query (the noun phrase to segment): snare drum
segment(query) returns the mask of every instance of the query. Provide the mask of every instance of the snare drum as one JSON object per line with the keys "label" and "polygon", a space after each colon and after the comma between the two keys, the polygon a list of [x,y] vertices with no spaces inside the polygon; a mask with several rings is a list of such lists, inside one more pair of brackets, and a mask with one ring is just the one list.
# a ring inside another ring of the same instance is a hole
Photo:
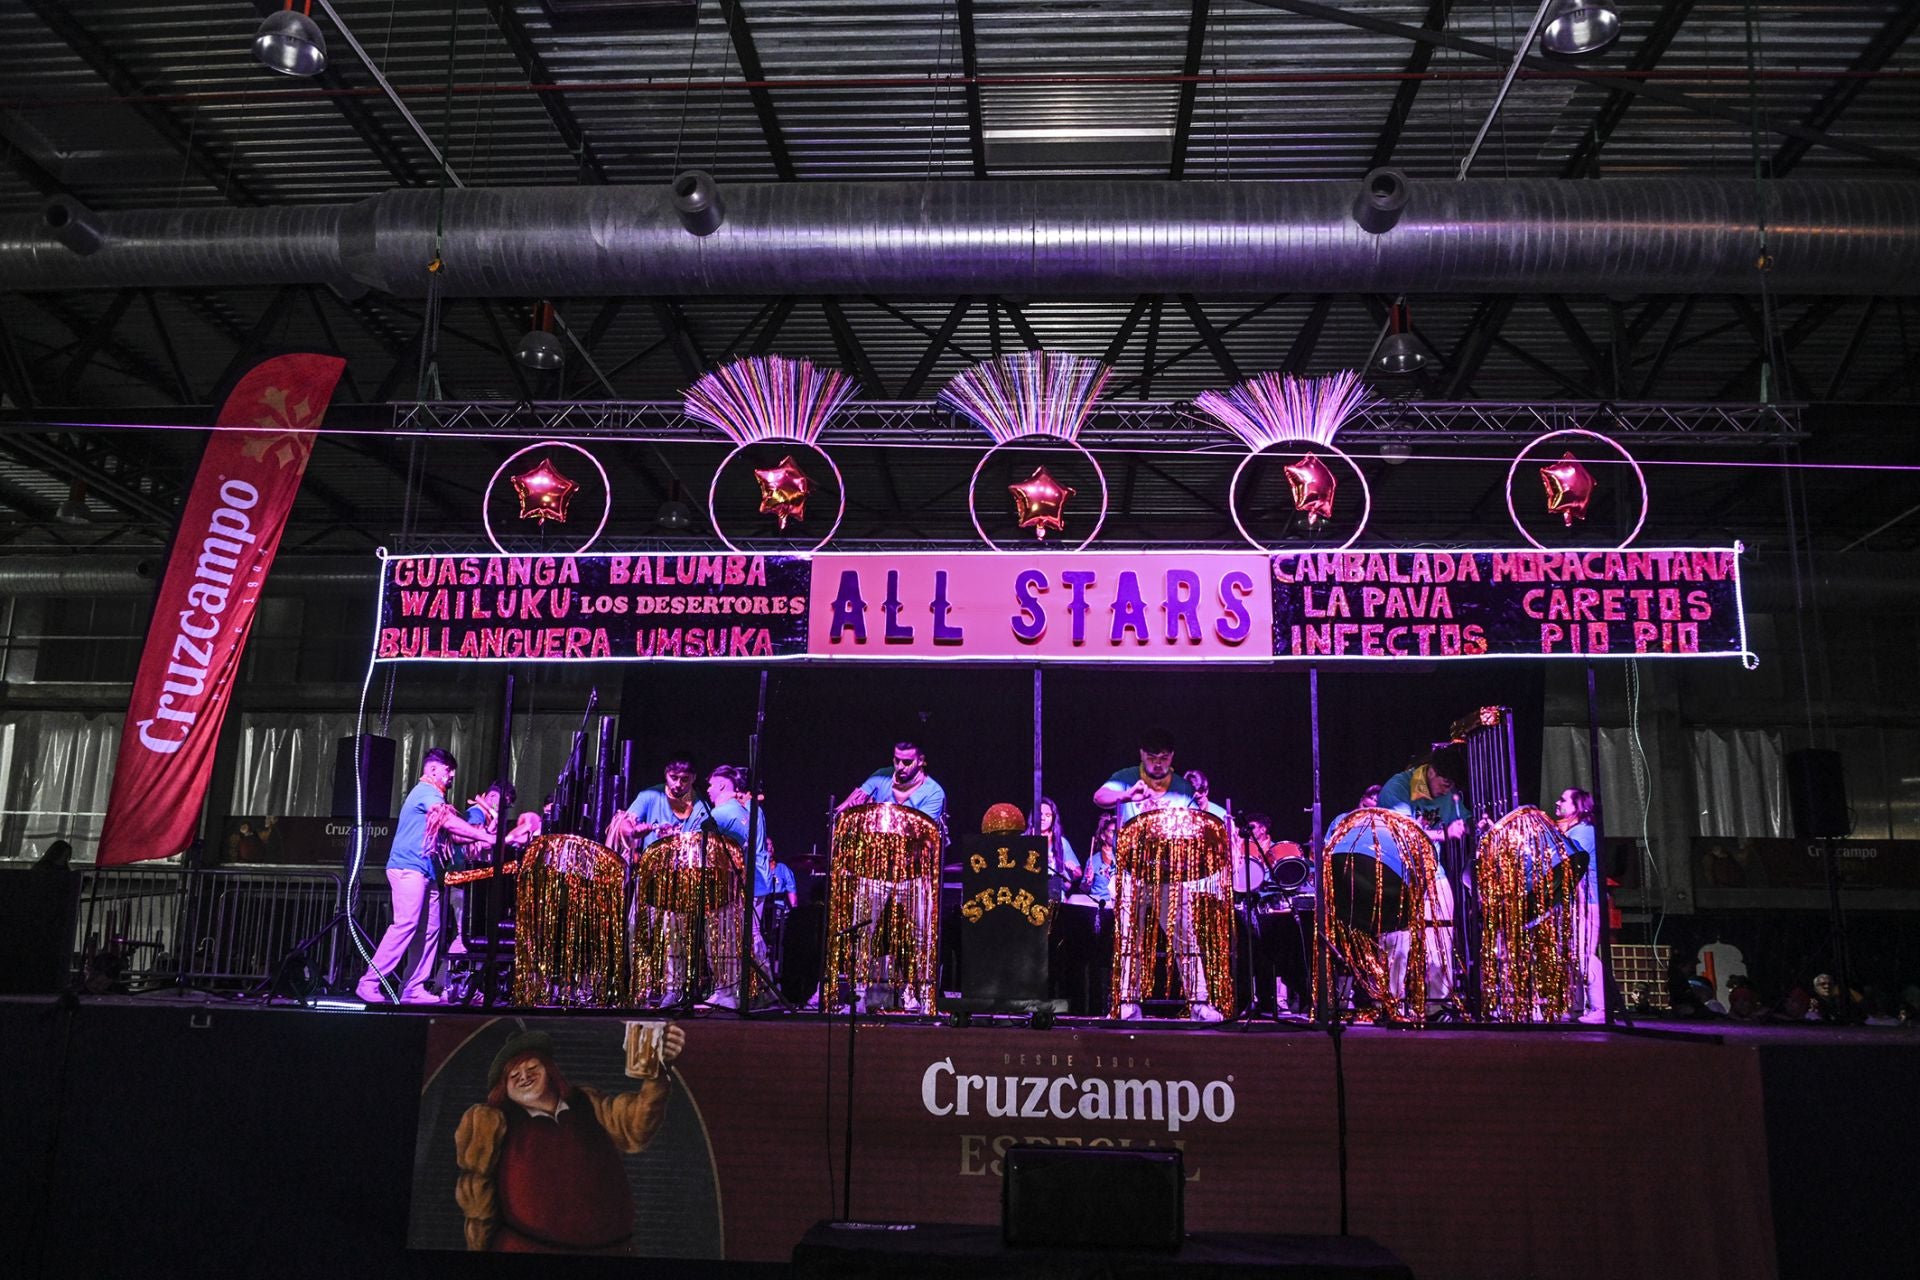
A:
{"label": "snare drum", "polygon": [[1294,842],[1286,841],[1274,844],[1269,851],[1272,857],[1266,878],[1267,889],[1282,893],[1293,893],[1307,886],[1312,878],[1311,863],[1304,849]]}

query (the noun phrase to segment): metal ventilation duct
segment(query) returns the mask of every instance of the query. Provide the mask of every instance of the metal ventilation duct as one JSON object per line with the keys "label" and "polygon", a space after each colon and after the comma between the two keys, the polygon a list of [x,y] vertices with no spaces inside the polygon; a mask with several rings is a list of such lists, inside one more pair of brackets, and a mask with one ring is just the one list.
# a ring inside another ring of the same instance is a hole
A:
{"label": "metal ventilation duct", "polygon": [[1359,183],[1242,183],[1107,181],[724,184],[725,224],[708,237],[689,235],[674,212],[666,185],[392,191],[353,205],[141,211],[104,214],[105,246],[82,257],[58,241],[37,214],[0,219],[0,288],[14,290],[327,284],[349,295],[375,288],[401,297],[422,295],[436,254],[446,296],[817,294],[1099,296],[1186,292],[1218,297],[1283,292],[1758,292],[1762,220],[1773,292],[1865,295],[1920,292],[1920,181],[1773,181],[1609,179],[1416,182],[1401,221],[1385,235],[1367,234],[1351,217]]}

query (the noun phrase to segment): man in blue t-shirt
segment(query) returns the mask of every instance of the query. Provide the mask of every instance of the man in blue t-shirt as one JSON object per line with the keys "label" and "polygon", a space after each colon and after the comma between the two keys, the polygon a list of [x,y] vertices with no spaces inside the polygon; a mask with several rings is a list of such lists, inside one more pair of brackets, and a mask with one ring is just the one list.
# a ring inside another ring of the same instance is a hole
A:
{"label": "man in blue t-shirt", "polygon": [[641,849],[671,834],[701,829],[710,817],[708,805],[697,797],[695,790],[696,774],[689,756],[682,754],[670,757],[665,765],[662,783],[640,790],[627,807],[610,824],[606,843],[617,850],[634,843]]}
{"label": "man in blue t-shirt", "polygon": [[[1167,935],[1168,949],[1178,968],[1191,1019],[1217,1023],[1225,1017],[1212,1000],[1194,917],[1195,898],[1209,890],[1208,881],[1171,883],[1146,890],[1123,868],[1114,874],[1115,924],[1115,993],[1113,1015],[1122,1019],[1138,1019],[1156,939],[1135,936],[1143,926],[1142,917],[1150,916]],[[1092,796],[1096,806],[1113,810],[1121,828],[1139,815],[1163,808],[1199,807],[1192,784],[1173,770],[1175,739],[1164,729],[1151,729],[1140,736],[1138,765],[1116,771]],[[1141,900],[1150,891],[1153,902]]]}
{"label": "man in blue t-shirt", "polygon": [[[867,972],[851,974],[857,1007],[869,1008],[868,993],[872,985],[892,985],[898,1002],[890,1006],[912,1014],[932,1010],[938,976],[938,955],[931,945],[938,908],[938,874],[929,883],[916,880],[889,881],[857,877],[851,920],[873,922],[851,948],[856,960],[865,956]],[[928,774],[925,753],[917,742],[904,739],[894,745],[891,768],[875,771],[837,807],[841,811],[869,803],[891,803],[911,808],[931,818],[938,827],[943,847],[947,839],[947,798],[944,788]],[[897,902],[906,911],[912,947],[895,946],[895,952],[909,952],[919,960],[913,972],[897,974],[882,970],[895,958],[875,941],[889,907]]]}
{"label": "man in blue t-shirt", "polygon": [[[742,850],[752,849],[752,894],[755,902],[769,892],[772,882],[770,845],[767,836],[767,818],[763,806],[756,805],[753,812],[748,811],[747,771],[740,766],[721,765],[711,770],[707,786],[710,817],[708,829],[733,841]],[[742,974],[739,909],[731,903],[726,909],[710,912],[706,931],[709,968],[714,976],[715,989],[707,1002],[725,1008],[739,1008]],[[765,951],[756,913],[752,941],[753,962],[764,967]]]}
{"label": "man in blue t-shirt", "polygon": [[918,745],[910,741],[895,743],[891,768],[877,770],[838,807],[842,810],[864,803],[895,803],[917,810],[932,818],[940,827],[944,841],[947,830],[946,814],[947,800],[944,788],[927,773],[925,754]]}
{"label": "man in blue t-shirt", "polygon": [[442,896],[436,853],[442,840],[478,843],[489,839],[485,829],[463,820],[446,800],[457,767],[449,752],[435,746],[424,753],[421,777],[401,805],[385,869],[393,902],[393,919],[377,947],[370,966],[356,984],[356,994],[368,1004],[385,1000],[386,983],[405,957],[417,933],[420,939],[421,955],[399,988],[402,1003],[435,1003],[439,999],[425,985],[438,962]]}

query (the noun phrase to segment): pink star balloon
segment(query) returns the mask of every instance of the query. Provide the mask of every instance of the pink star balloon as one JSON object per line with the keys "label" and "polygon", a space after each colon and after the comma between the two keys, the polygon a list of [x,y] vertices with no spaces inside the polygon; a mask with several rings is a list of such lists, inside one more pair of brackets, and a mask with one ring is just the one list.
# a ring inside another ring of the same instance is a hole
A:
{"label": "pink star balloon", "polygon": [[1076,489],[1060,485],[1041,465],[1028,480],[1009,485],[1009,491],[1014,497],[1019,528],[1034,528],[1038,539],[1044,539],[1049,528],[1057,532],[1064,532],[1064,508],[1066,501],[1076,494]]}
{"label": "pink star balloon", "polygon": [[543,458],[535,468],[511,477],[520,505],[519,518],[566,523],[568,518],[568,503],[580,486],[555,469],[549,458]]}
{"label": "pink star balloon", "polygon": [[1585,520],[1587,507],[1595,487],[1594,479],[1584,466],[1568,451],[1560,461],[1539,469],[1547,499],[1548,512],[1562,514],[1565,524],[1570,527],[1575,518]]}
{"label": "pink star balloon", "polygon": [[772,468],[755,470],[754,474],[760,488],[762,498],[759,510],[762,514],[775,514],[781,531],[786,530],[789,520],[804,521],[807,499],[811,490],[811,481],[790,454]]}
{"label": "pink star balloon", "polygon": [[1331,518],[1337,485],[1336,478],[1317,455],[1309,454],[1283,468],[1290,484],[1295,509],[1306,515],[1309,527]]}

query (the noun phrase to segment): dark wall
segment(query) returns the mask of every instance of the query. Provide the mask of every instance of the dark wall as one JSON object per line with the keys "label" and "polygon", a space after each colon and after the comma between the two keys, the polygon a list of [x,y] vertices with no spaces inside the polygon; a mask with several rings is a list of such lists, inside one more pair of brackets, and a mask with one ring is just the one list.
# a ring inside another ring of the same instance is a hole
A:
{"label": "dark wall", "polygon": [[[211,1276],[473,1276],[554,1274],[536,1260],[405,1249],[427,1019],[405,1015],[346,1016],[224,1008],[198,1001],[169,1006],[0,1000],[0,1044],[6,1044],[11,1083],[0,1102],[0,1249],[10,1274],[22,1277]],[[678,1260],[569,1258],[567,1274],[644,1276],[778,1275],[784,1268]]]}

